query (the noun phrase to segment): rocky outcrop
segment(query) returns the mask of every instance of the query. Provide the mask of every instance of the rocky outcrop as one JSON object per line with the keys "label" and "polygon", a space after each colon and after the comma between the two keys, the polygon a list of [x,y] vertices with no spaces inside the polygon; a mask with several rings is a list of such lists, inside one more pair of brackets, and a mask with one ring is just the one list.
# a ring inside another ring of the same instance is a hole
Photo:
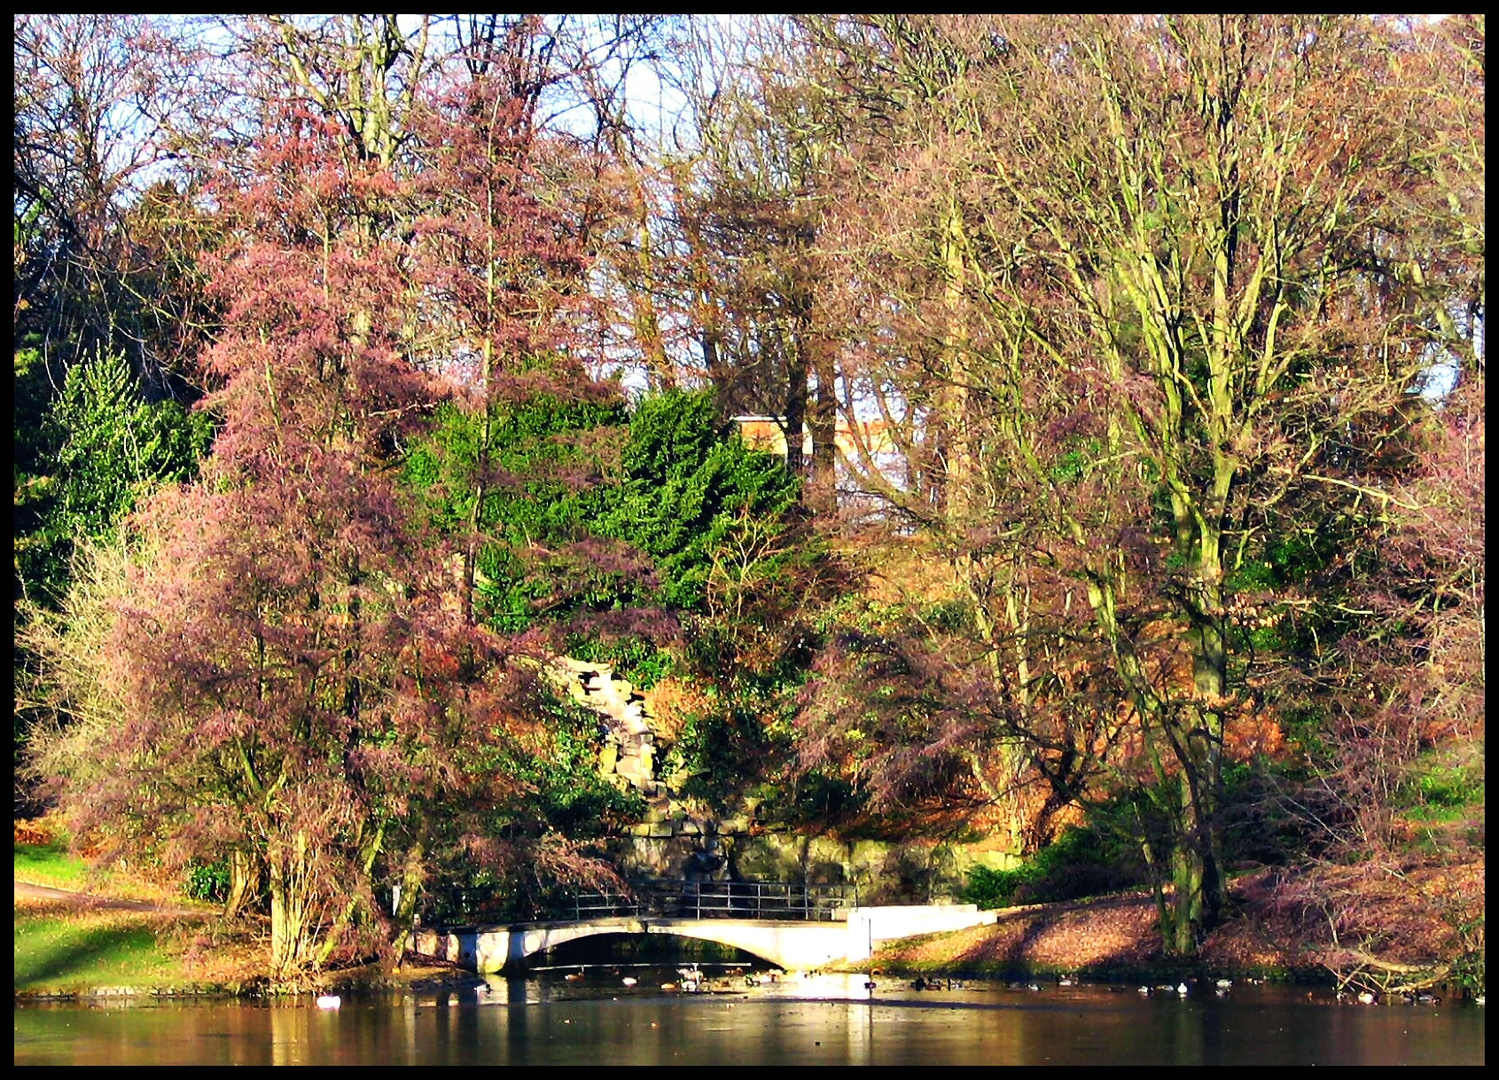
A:
{"label": "rocky outcrop", "polygon": [[626,680],[616,675],[608,664],[562,657],[556,661],[556,667],[572,698],[600,715],[604,730],[604,745],[600,754],[600,767],[604,774],[650,798],[664,794],[664,789],[656,779],[656,738],[647,713],[645,698]]}

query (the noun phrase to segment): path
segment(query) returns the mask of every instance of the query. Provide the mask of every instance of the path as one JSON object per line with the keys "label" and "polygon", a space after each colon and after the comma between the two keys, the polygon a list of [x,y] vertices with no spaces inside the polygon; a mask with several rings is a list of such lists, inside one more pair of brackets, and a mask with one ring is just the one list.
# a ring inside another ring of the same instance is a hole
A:
{"label": "path", "polygon": [[82,909],[103,909],[136,911],[176,916],[210,916],[213,909],[203,908],[192,908],[155,902],[109,897],[16,881],[14,885],[15,899],[52,900]]}

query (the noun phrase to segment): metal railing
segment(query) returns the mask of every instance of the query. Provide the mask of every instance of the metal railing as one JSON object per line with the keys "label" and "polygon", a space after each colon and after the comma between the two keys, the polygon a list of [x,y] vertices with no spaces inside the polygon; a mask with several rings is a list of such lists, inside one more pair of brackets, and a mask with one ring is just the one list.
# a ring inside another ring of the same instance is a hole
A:
{"label": "metal railing", "polygon": [[[858,902],[852,887],[781,882],[756,882],[651,878],[630,881],[629,892],[589,892],[559,891],[534,901],[525,912],[509,910],[509,921],[587,920],[614,917],[777,919],[807,921],[838,921],[847,919],[847,909]],[[429,915],[444,923],[493,920],[501,911],[493,899],[479,905],[475,894],[455,891],[430,907]]]}
{"label": "metal railing", "polygon": [[570,917],[582,919],[624,915],[687,918],[790,919],[808,921],[832,921],[846,918],[851,899],[850,890],[842,886],[822,886],[783,882],[753,882],[655,878],[631,881],[631,894],[601,893],[573,893]]}

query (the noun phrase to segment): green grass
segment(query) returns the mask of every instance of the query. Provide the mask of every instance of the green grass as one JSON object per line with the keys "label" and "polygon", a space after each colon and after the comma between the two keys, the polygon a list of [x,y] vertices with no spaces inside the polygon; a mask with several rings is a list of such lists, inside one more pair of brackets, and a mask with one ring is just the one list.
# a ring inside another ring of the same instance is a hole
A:
{"label": "green grass", "polygon": [[[180,916],[97,907],[78,907],[76,901],[17,897],[14,914],[14,989],[17,994],[79,993],[104,987],[132,987],[143,991],[184,984],[183,962],[190,921]],[[70,853],[64,840],[38,845],[18,845],[13,848],[15,881],[72,891],[132,899],[161,899],[163,889],[124,873],[92,871],[85,860]]]}
{"label": "green grass", "polygon": [[91,867],[85,859],[71,853],[64,838],[40,845],[15,845],[14,850],[14,881],[72,891],[137,900],[168,901],[175,904],[191,904],[192,900],[182,895],[181,891],[121,869],[99,869]]}
{"label": "green grass", "polygon": [[1416,759],[1397,793],[1396,804],[1401,816],[1410,823],[1454,835],[1452,828],[1481,823],[1484,815],[1485,793],[1484,759],[1481,749],[1468,745],[1460,745],[1426,752]]}
{"label": "green grass", "polygon": [[33,884],[81,891],[88,883],[89,870],[82,859],[69,853],[64,842],[55,841],[45,845],[15,846],[14,851],[14,880]]}
{"label": "green grass", "polygon": [[162,946],[157,937],[161,919],[148,913],[94,911],[60,914],[50,909],[34,913],[18,909],[15,914],[14,951],[14,988],[17,993],[67,993],[114,986],[127,986],[145,989],[169,986],[180,981],[182,971],[180,949]]}

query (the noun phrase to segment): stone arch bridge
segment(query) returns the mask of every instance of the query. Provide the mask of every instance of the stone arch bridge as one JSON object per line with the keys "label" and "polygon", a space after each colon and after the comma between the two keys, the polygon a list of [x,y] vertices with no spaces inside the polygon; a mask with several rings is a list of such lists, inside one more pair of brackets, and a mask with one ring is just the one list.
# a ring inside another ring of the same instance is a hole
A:
{"label": "stone arch bridge", "polygon": [[522,970],[528,956],[572,941],[605,934],[663,934],[716,942],[746,951],[784,969],[809,970],[837,961],[857,962],[868,958],[880,942],[995,922],[995,913],[968,904],[850,907],[830,921],[630,915],[485,926],[417,930],[414,943],[419,953],[446,959],[480,973]]}

